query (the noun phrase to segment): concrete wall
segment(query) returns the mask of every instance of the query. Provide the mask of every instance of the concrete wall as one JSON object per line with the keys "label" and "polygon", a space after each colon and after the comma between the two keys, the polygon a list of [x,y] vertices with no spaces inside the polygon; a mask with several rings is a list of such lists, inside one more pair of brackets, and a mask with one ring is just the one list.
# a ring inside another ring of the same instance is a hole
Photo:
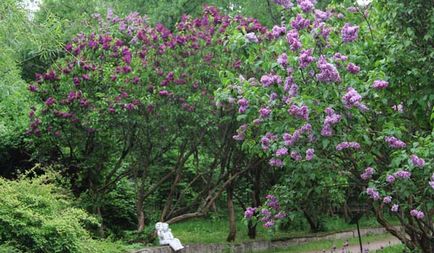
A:
{"label": "concrete wall", "polygon": [[[347,239],[357,237],[357,229],[352,231],[348,231],[336,233],[326,233],[313,235],[304,237],[284,238],[270,241],[262,240],[231,244],[227,243],[203,244],[194,244],[188,245],[179,253],[244,253],[259,252],[277,248],[283,248],[319,240],[338,239]],[[134,253],[171,253],[173,252],[169,246],[161,246],[159,247],[151,247],[132,252]],[[367,229],[360,229],[361,236],[365,236],[369,234],[382,234],[386,232],[384,228],[371,228]]]}

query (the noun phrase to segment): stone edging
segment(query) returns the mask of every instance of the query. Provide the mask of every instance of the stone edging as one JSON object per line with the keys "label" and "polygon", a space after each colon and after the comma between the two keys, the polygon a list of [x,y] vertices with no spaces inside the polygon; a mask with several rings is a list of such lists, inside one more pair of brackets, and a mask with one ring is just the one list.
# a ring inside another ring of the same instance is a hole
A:
{"label": "stone edging", "polygon": [[[347,239],[357,237],[357,230],[352,230],[335,233],[330,233],[319,235],[313,235],[302,237],[284,238],[268,241],[270,240],[264,240],[250,241],[239,243],[224,243],[202,244],[194,244],[186,245],[186,248],[178,252],[182,253],[242,253],[259,252],[279,248],[284,248],[314,241],[332,239]],[[171,253],[173,252],[169,246],[160,246],[158,247],[154,247],[144,248],[131,253]],[[360,229],[360,234],[363,236],[370,234],[382,234],[387,231],[381,227],[379,228],[372,228]]]}

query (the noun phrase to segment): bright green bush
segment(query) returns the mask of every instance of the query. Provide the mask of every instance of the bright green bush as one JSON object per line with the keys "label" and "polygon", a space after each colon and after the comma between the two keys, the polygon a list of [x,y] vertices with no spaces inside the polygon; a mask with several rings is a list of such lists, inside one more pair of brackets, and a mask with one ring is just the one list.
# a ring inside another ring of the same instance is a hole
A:
{"label": "bright green bush", "polygon": [[84,227],[87,225],[96,225],[96,220],[83,211],[84,210],[72,207],[72,203],[62,189],[49,182],[49,177],[40,177],[31,179],[25,178],[15,181],[6,180],[0,177],[0,244],[7,244],[0,247],[1,250],[6,251],[16,248],[25,252],[95,252],[90,247],[95,244],[91,239],[90,235]]}

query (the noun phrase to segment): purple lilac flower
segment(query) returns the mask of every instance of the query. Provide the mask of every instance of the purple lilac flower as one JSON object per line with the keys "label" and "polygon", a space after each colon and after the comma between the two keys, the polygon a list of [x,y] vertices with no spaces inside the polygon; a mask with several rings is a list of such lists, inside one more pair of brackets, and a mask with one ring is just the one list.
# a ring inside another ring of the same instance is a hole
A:
{"label": "purple lilac flower", "polygon": [[368,180],[368,179],[372,178],[372,176],[375,172],[375,170],[371,167],[367,167],[364,172],[364,173],[361,174],[361,178],[364,180]]}
{"label": "purple lilac flower", "polygon": [[261,139],[261,145],[263,150],[266,151],[270,148],[269,147],[271,141],[269,137],[265,136],[264,135]]}
{"label": "purple lilac flower", "polygon": [[309,49],[305,50],[301,50],[298,61],[299,61],[299,64],[300,68],[304,69],[305,68],[312,62],[314,61],[314,57],[313,56],[312,57],[313,49]]}
{"label": "purple lilac flower", "polygon": [[56,100],[52,97],[50,97],[45,101],[45,105],[48,106],[53,106],[51,105],[55,104]]}
{"label": "purple lilac flower", "polygon": [[234,139],[238,141],[240,141],[244,140],[245,136],[245,133],[247,129],[247,124],[244,124],[240,126],[237,130],[237,135],[234,135],[233,138]]}
{"label": "purple lilac flower", "polygon": [[391,203],[392,199],[392,197],[390,196],[385,196],[383,199],[383,203],[387,204]]}
{"label": "purple lilac flower", "polygon": [[308,120],[309,116],[309,110],[307,106],[305,105],[300,106],[300,107],[296,105],[291,105],[290,109],[288,111],[289,114],[296,117],[306,120]]}
{"label": "purple lilac flower", "polygon": [[360,72],[360,67],[356,65],[355,64],[350,62],[347,66],[347,71],[353,74],[356,74]]}
{"label": "purple lilac flower", "polygon": [[429,181],[429,184],[434,191],[434,179],[433,181]]}
{"label": "purple lilac flower", "polygon": [[385,140],[389,145],[389,147],[396,149],[405,148],[406,146],[406,144],[404,142],[393,136],[387,136],[386,138],[385,136]]}
{"label": "purple lilac flower", "polygon": [[274,25],[276,26],[273,26],[272,30],[272,34],[274,38],[277,38],[285,34],[286,32],[286,27],[284,26],[280,26]]}
{"label": "purple lilac flower", "polygon": [[299,152],[295,151],[292,151],[290,155],[292,159],[294,159],[295,161],[299,161],[303,158],[302,157]]}
{"label": "purple lilac flower", "polygon": [[343,42],[346,43],[355,41],[358,37],[359,26],[352,26],[351,24],[347,23],[346,23],[342,29],[341,31],[342,37]]}
{"label": "purple lilac flower", "polygon": [[314,11],[315,15],[315,17],[319,22],[323,22],[327,21],[330,17],[331,16],[331,12],[330,11],[326,11],[326,12],[316,9]]}
{"label": "purple lilac flower", "polygon": [[248,207],[244,213],[244,217],[247,219],[251,219],[254,215],[256,211],[256,208]]}
{"label": "purple lilac flower", "polygon": [[301,132],[298,128],[297,131],[296,129],[292,135],[288,133],[284,133],[283,135],[284,145],[288,146],[292,146],[293,145],[299,140],[301,133]]}
{"label": "purple lilac flower", "polygon": [[292,7],[293,7],[293,5],[291,1],[292,0],[274,0],[275,3],[282,6],[283,8],[288,9]]}
{"label": "purple lilac flower", "polygon": [[297,0],[298,5],[299,5],[303,12],[310,12],[314,7],[314,1],[308,0]]}
{"label": "purple lilac flower", "polygon": [[372,85],[372,88],[379,90],[380,89],[384,89],[388,87],[389,83],[387,81],[381,80],[375,80]]}
{"label": "purple lilac flower", "polygon": [[295,51],[302,47],[301,43],[299,39],[299,35],[297,30],[293,29],[288,32],[286,37],[292,51]]}
{"label": "purple lilac flower", "polygon": [[411,157],[412,164],[416,167],[422,168],[425,164],[425,163],[424,159],[420,158],[417,156],[413,154]]}
{"label": "purple lilac flower", "polygon": [[279,210],[280,209],[280,205],[277,199],[274,195],[272,195],[270,194],[265,197],[268,199],[267,204],[267,206],[275,210]]}
{"label": "purple lilac flower", "polygon": [[249,105],[249,101],[247,99],[243,98],[242,98],[238,100],[237,103],[239,106],[239,113],[244,113],[247,109]]}
{"label": "purple lilac flower", "polygon": [[404,112],[404,108],[402,107],[404,107],[402,101],[401,103],[397,105],[393,105],[392,108],[393,110],[399,112],[399,113],[403,113]]}
{"label": "purple lilac flower", "polygon": [[321,35],[325,41],[328,41],[328,38],[332,30],[331,28],[324,23],[320,23],[318,26]]}
{"label": "purple lilac flower", "polygon": [[360,144],[356,142],[341,142],[343,143],[339,143],[336,147],[336,150],[339,151],[346,149],[352,148],[353,149],[360,149]]}
{"label": "purple lilac flower", "polygon": [[282,81],[280,77],[281,76],[270,74],[266,74],[268,75],[263,75],[261,78],[261,83],[262,83],[264,87],[268,87],[276,83],[276,84],[280,84]]}
{"label": "purple lilac flower", "polygon": [[286,53],[282,53],[282,54],[278,56],[277,61],[277,63],[283,67],[286,67],[288,63],[288,57]]}
{"label": "purple lilac flower", "polygon": [[395,177],[392,175],[388,175],[386,178],[386,182],[390,184],[394,182],[395,181]]}
{"label": "purple lilac flower", "polygon": [[416,209],[414,209],[410,211],[410,215],[418,219],[423,219],[425,215],[424,214],[423,212]]}
{"label": "purple lilac flower", "polygon": [[409,179],[411,176],[411,172],[405,170],[401,170],[394,173],[395,178],[405,179]]}
{"label": "purple lilac flower", "polygon": [[311,148],[306,150],[306,155],[305,159],[308,161],[312,160],[314,155],[314,149]]}
{"label": "purple lilac flower", "polygon": [[279,212],[273,217],[276,219],[284,219],[286,216],[287,215],[283,212]]}
{"label": "purple lilac flower", "polygon": [[378,200],[380,199],[380,195],[378,191],[376,189],[372,188],[367,188],[366,193],[367,191],[368,196],[374,200]]}
{"label": "purple lilac flower", "polygon": [[349,109],[353,107],[357,107],[359,110],[363,111],[367,111],[368,109],[361,101],[362,97],[361,96],[354,88],[350,87],[347,90],[347,92],[342,98],[344,105],[347,109]]}
{"label": "purple lilac flower", "polygon": [[273,158],[269,161],[270,166],[275,167],[283,167],[283,161],[281,159]]}
{"label": "purple lilac flower", "polygon": [[166,90],[161,90],[160,92],[159,90],[159,95],[162,96],[169,96],[170,94],[170,92]]}
{"label": "purple lilac flower", "polygon": [[277,153],[275,153],[277,157],[279,157],[284,156],[288,154],[288,149],[286,148],[280,148],[275,152]]}
{"label": "purple lilac flower", "polygon": [[271,109],[263,107],[263,108],[260,109],[259,112],[261,118],[268,118],[271,114]]}
{"label": "purple lilac flower", "polygon": [[259,41],[257,37],[254,32],[249,32],[251,33],[247,33],[245,36],[245,38],[246,38],[248,42],[254,43],[258,43]]}
{"label": "purple lilac flower", "polygon": [[317,62],[317,66],[321,72],[316,75],[318,81],[328,83],[336,82],[340,82],[341,80],[339,73],[336,68],[333,64],[327,62],[325,56],[321,55],[318,61]]}
{"label": "purple lilac flower", "polygon": [[333,135],[333,131],[332,126],[337,124],[341,119],[341,115],[335,113],[333,109],[330,107],[329,107],[325,109],[325,111],[327,115],[324,121],[323,126],[321,133],[322,136],[331,136]]}
{"label": "purple lilac flower", "polygon": [[270,220],[271,221],[267,221],[266,224],[265,222],[263,226],[268,229],[269,228],[273,227],[275,225],[274,221]]}
{"label": "purple lilac flower", "polygon": [[333,59],[336,62],[340,62],[347,61],[348,57],[344,55],[342,55],[342,54],[338,52],[334,54]]}
{"label": "purple lilac flower", "polygon": [[354,6],[351,6],[347,8],[347,11],[353,13],[357,13],[358,12],[358,8]]}
{"label": "purple lilac flower", "polygon": [[31,92],[35,92],[39,89],[34,85],[29,85],[28,88],[29,91]]}
{"label": "purple lilac flower", "polygon": [[399,208],[399,205],[395,204],[393,204],[391,208],[391,211],[394,212],[398,212]]}
{"label": "purple lilac flower", "polygon": [[304,19],[301,14],[297,14],[296,18],[291,22],[291,25],[293,29],[298,30],[298,31],[306,28],[309,27],[310,23],[310,20],[308,19]]}

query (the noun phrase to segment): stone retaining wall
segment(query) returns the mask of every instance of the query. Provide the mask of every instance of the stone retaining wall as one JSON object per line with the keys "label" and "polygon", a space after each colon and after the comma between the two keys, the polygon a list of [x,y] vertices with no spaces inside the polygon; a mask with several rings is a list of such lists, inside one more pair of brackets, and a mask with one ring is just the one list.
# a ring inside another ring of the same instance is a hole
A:
{"label": "stone retaining wall", "polygon": [[[233,244],[226,243],[204,244],[191,244],[186,246],[180,253],[244,253],[259,252],[277,248],[284,248],[314,241],[323,240],[347,239],[357,237],[357,229],[352,231],[347,231],[336,233],[328,233],[318,234],[302,237],[283,238],[270,241],[265,240],[251,241],[240,243],[231,243]],[[132,252],[134,253],[174,253],[169,246],[161,246],[159,247],[151,247]],[[365,229],[360,229],[361,236],[365,236],[371,234],[382,234],[386,232],[384,228],[369,228]]]}

